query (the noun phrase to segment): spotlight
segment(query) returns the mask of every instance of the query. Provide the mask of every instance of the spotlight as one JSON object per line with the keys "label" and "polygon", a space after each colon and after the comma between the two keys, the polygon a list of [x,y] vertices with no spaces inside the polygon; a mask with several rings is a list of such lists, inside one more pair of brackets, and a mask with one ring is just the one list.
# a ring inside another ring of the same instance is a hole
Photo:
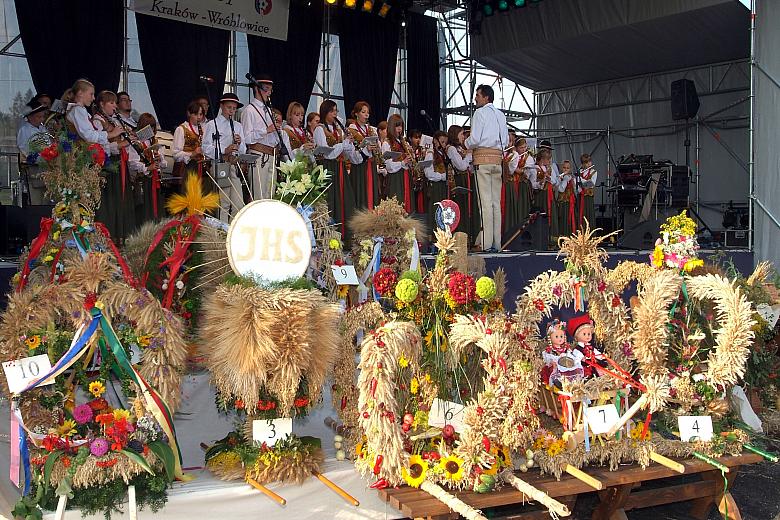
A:
{"label": "spotlight", "polygon": [[374,6],[373,0],[364,0],[362,6],[362,11],[366,12],[370,12],[373,10],[373,6]]}
{"label": "spotlight", "polygon": [[380,7],[378,14],[381,17],[386,17],[392,6],[388,3],[383,1],[383,2]]}
{"label": "spotlight", "polygon": [[526,5],[526,0],[513,0],[513,3],[514,7],[518,8],[523,7]]}
{"label": "spotlight", "polygon": [[344,6],[349,9],[355,9],[356,5],[356,0],[344,0]]}
{"label": "spotlight", "polygon": [[326,0],[326,3],[331,6],[336,4],[338,0]]}
{"label": "spotlight", "polygon": [[494,8],[492,4],[487,2],[483,4],[482,9],[483,12],[485,16],[492,16],[494,13]]}
{"label": "spotlight", "polygon": [[507,11],[509,7],[508,1],[506,0],[499,0],[497,4],[498,10],[501,11]]}

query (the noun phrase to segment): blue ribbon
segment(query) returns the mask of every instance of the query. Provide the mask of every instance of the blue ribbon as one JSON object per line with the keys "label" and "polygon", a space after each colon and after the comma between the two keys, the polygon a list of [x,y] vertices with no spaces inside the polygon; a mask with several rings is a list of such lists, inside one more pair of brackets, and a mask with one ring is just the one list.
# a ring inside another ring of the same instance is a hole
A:
{"label": "blue ribbon", "polygon": [[303,218],[306,224],[309,234],[312,249],[316,249],[316,241],[312,223],[311,216],[314,211],[313,207],[310,205],[303,206],[299,203],[296,208],[298,212]]}
{"label": "blue ribbon", "polygon": [[27,495],[30,489],[31,481],[30,462],[29,449],[27,444],[26,433],[21,424],[18,426],[19,430],[19,447],[22,465],[24,472],[24,491],[23,495]]}
{"label": "blue ribbon", "polygon": [[[375,263],[373,269],[374,274],[380,270],[381,258],[381,248],[383,241],[377,241],[376,244],[378,248],[377,253],[375,256]],[[372,289],[373,293],[374,301],[379,302],[380,300],[380,296],[376,290],[376,286],[372,282]]]}
{"label": "blue ribbon", "polygon": [[590,401],[587,397],[582,400],[583,412],[583,417],[584,431],[585,451],[588,452],[590,451],[590,444],[588,424],[587,415],[588,403],[589,405]]}

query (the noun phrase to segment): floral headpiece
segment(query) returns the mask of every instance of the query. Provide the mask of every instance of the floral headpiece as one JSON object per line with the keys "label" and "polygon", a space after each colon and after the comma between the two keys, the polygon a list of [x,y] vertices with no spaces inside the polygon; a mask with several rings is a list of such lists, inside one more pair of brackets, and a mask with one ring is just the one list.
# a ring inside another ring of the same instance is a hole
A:
{"label": "floral headpiece", "polygon": [[562,330],[565,334],[567,323],[555,317],[550,323],[547,328],[547,332],[546,335],[549,340],[551,333],[557,330]]}

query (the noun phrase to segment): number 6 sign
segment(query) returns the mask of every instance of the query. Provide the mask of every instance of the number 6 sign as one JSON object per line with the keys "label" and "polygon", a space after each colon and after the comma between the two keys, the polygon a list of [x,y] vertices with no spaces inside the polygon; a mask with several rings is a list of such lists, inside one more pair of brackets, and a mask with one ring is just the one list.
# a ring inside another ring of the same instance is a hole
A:
{"label": "number 6 sign", "polygon": [[[3,367],[7,380],[10,393],[14,394],[24,390],[31,383],[43,375],[47,374],[52,368],[47,354],[40,355],[4,362]],[[51,384],[55,381],[51,380],[42,383],[41,385],[46,385]]]}
{"label": "number 6 sign", "polygon": [[457,433],[463,429],[463,413],[464,409],[463,405],[449,401],[437,399],[433,400],[429,414],[429,426],[442,427],[450,423]]}

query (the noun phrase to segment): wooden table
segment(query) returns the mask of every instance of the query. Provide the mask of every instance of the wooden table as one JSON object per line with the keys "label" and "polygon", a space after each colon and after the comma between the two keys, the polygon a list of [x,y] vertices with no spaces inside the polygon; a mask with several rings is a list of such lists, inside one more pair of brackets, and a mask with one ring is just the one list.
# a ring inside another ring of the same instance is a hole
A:
{"label": "wooden table", "polygon": [[[685,475],[701,474],[701,480],[688,483],[671,483],[666,486],[643,490],[640,483],[670,477],[683,477],[680,473],[654,463],[644,469],[636,465],[624,466],[613,472],[605,468],[585,468],[587,473],[603,482],[605,488],[598,492],[599,503],[594,510],[592,520],[616,520],[627,519],[625,511],[691,500],[690,516],[702,520],[706,519],[712,507],[716,505],[725,519],[742,520],[739,510],[730,493],[724,493],[724,480],[721,472],[710,465],[697,459],[678,459],[685,467]],[[434,520],[455,519],[459,516],[452,512],[441,502],[422,490],[405,486],[398,488],[390,488],[379,491],[379,496],[407,517]],[[578,494],[593,492],[593,488],[573,477],[564,474],[559,482],[549,475],[542,475],[537,471],[517,475],[522,479],[565,504],[573,511]],[[500,490],[485,494],[479,494],[471,491],[453,493],[474,508],[480,509],[524,503],[524,494],[509,486],[504,486]],[[731,488],[740,466],[759,462],[764,459],[757,454],[747,453],[737,456],[722,457],[717,460],[731,469],[725,476]],[[550,519],[546,510],[537,510],[513,515],[513,519]]]}

